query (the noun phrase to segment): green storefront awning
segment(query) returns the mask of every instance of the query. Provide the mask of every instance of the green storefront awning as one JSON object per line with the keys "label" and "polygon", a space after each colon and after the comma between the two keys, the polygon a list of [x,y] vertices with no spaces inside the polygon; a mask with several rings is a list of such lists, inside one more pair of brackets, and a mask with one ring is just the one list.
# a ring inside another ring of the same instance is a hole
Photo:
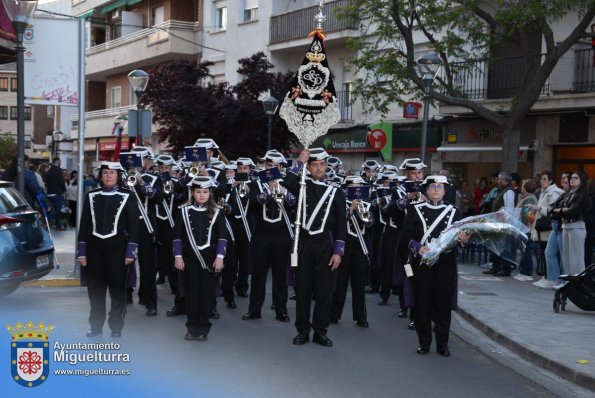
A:
{"label": "green storefront awning", "polygon": [[85,19],[91,17],[94,13],[95,9],[91,9],[86,12],[78,16],[78,18],[83,19]]}
{"label": "green storefront awning", "polygon": [[128,0],[117,0],[117,1],[106,6],[102,8],[101,7],[100,14],[104,14],[114,10],[118,8],[127,4],[128,4]]}
{"label": "green storefront awning", "polygon": [[[398,125],[393,125],[393,152],[399,151],[400,152],[416,151],[420,149],[421,141],[422,129],[420,128],[407,129],[398,127]],[[440,147],[442,140],[441,128],[428,128],[426,146],[429,149]]]}

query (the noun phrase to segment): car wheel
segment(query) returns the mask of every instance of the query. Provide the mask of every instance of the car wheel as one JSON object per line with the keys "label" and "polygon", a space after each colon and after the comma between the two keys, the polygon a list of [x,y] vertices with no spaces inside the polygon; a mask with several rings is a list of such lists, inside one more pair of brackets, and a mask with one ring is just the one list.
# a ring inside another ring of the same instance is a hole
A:
{"label": "car wheel", "polygon": [[0,286],[0,297],[4,297],[10,294],[16,290],[19,287],[20,283],[14,283],[12,284],[8,284]]}

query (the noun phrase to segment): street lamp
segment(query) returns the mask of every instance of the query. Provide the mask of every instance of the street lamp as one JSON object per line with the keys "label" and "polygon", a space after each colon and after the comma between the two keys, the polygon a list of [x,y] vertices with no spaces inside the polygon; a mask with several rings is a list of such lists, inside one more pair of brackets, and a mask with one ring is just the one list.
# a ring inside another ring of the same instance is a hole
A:
{"label": "street lamp", "polygon": [[423,79],[425,87],[424,94],[424,103],[423,122],[421,142],[420,153],[420,158],[422,163],[425,163],[426,147],[430,100],[431,98],[430,93],[432,84],[442,64],[442,60],[434,53],[428,53],[418,58],[416,68],[418,76]]}
{"label": "street lamp", "polygon": [[131,85],[135,93],[137,100],[137,120],[138,124],[137,133],[137,143],[139,135],[141,140],[141,146],[142,144],[142,131],[141,127],[142,119],[141,115],[142,109],[141,99],[143,95],[149,80],[149,75],[145,71],[138,69],[132,71],[128,74],[128,78]]}
{"label": "street lamp", "polygon": [[64,136],[63,132],[59,130],[54,130],[52,133],[52,148],[51,146],[52,152],[51,150],[52,157],[51,161],[53,162],[53,161],[58,155],[58,150],[59,142],[63,140]]}
{"label": "street lamp", "polygon": [[268,118],[268,133],[267,150],[271,150],[271,144],[272,122],[272,117],[276,112],[278,107],[279,101],[273,96],[270,95],[262,101],[263,107]]}
{"label": "street lamp", "polygon": [[23,41],[24,33],[29,21],[33,14],[37,5],[37,0],[3,0],[5,9],[11,21],[16,34],[17,43],[15,48],[17,67],[17,184],[21,193],[23,195],[25,191],[24,180],[25,133],[24,104],[24,50]]}

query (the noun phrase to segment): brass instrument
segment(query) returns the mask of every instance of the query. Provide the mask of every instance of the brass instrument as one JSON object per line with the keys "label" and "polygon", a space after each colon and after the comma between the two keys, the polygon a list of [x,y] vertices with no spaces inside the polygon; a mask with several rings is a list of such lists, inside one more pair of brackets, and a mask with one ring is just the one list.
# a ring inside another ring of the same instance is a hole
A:
{"label": "brass instrument", "polygon": [[368,223],[372,220],[372,216],[370,212],[366,210],[363,204],[361,199],[355,199],[356,203],[356,211],[359,217],[364,223]]}
{"label": "brass instrument", "polygon": [[238,195],[242,198],[246,197],[248,194],[248,188],[247,183],[246,181],[242,181],[239,183],[238,190]]}
{"label": "brass instrument", "polygon": [[194,164],[194,162],[190,168],[189,167],[188,174],[190,178],[193,178],[199,176],[200,170],[203,166],[202,163]]}
{"label": "brass instrument", "polygon": [[280,205],[282,205],[285,199],[285,193],[282,192],[278,184],[275,184],[275,185],[272,190],[272,195],[275,201]]}
{"label": "brass instrument", "polygon": [[136,170],[134,170],[129,173],[128,174],[126,178],[126,183],[128,187],[133,188],[137,183],[141,177],[140,176],[138,171]]}
{"label": "brass instrument", "polygon": [[165,194],[171,194],[173,191],[174,185],[172,180],[168,180],[164,182],[164,190]]}
{"label": "brass instrument", "polygon": [[219,197],[217,201],[217,205],[222,209],[225,214],[229,213],[229,207],[224,198],[223,197]]}

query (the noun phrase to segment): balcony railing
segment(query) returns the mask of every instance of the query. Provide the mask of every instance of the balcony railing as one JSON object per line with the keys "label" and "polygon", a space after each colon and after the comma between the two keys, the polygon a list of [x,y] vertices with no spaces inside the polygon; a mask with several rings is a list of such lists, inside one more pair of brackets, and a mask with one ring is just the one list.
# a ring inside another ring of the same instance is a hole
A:
{"label": "balcony railing", "polygon": [[[460,95],[469,99],[488,99],[509,98],[515,95],[519,88],[521,87],[528,61],[526,57],[507,57],[503,58],[498,58],[488,61],[482,61],[470,63],[454,63],[451,65],[453,76],[453,85]],[[548,77],[542,89],[542,95],[550,95],[550,77]],[[539,62],[543,59],[544,55],[539,55],[530,60],[532,62]]]}
{"label": "balcony railing", "polygon": [[337,100],[339,105],[341,116],[340,122],[347,122],[353,120],[352,109],[352,95],[351,91],[337,91]]}
{"label": "balcony railing", "polygon": [[[314,28],[314,16],[318,13],[319,7],[314,6],[270,17],[270,44],[274,44],[290,40],[305,38]],[[323,12],[327,19],[324,25],[325,32],[329,33],[349,29],[357,29],[357,24],[352,24],[335,16],[334,9],[338,7],[347,7],[352,0],[338,0],[324,4]]]}
{"label": "balcony railing", "polygon": [[590,48],[588,49],[583,49],[575,50],[575,63],[574,86],[574,91],[579,92],[591,92],[595,91],[595,48]]}
{"label": "balcony railing", "polygon": [[87,56],[104,51],[108,49],[117,47],[146,38],[147,38],[149,44],[165,39],[167,37],[170,30],[178,30],[195,31],[200,29],[198,22],[188,22],[182,21],[170,20],[149,28],[142,29],[133,33],[121,37],[86,49],[86,54]]}

